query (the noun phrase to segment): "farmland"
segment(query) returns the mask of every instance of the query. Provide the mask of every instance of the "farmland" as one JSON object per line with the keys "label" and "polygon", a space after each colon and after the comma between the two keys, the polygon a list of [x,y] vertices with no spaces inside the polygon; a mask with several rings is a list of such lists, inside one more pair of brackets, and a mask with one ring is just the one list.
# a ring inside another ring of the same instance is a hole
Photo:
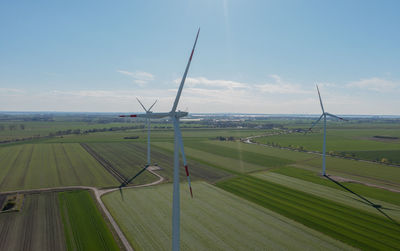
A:
{"label": "farmland", "polygon": [[111,186],[119,183],[93,158],[78,144],[22,144],[13,146],[0,148],[0,157],[2,160],[2,167],[0,170],[0,191],[54,187],[81,185],[94,186]]}
{"label": "farmland", "polygon": [[383,217],[330,200],[297,190],[292,189],[285,186],[256,178],[247,176],[244,176],[217,183],[217,186],[260,205],[301,223],[307,226],[353,246],[363,249],[375,249],[396,250],[400,243],[400,230],[397,224]]}
{"label": "farmland", "polygon": [[[130,142],[121,142],[119,143],[91,143],[89,144],[94,150],[111,163],[121,173],[126,177],[131,178],[139,171],[142,169],[147,161],[146,157],[147,151],[146,144]],[[212,182],[230,175],[230,174],[221,170],[193,161],[188,162],[190,168],[191,176],[194,180],[198,179],[207,180]],[[151,155],[152,163],[157,163],[161,168],[161,170],[156,171],[168,180],[172,180],[172,171],[173,157],[170,153],[153,146]],[[131,183],[135,185],[153,182],[154,181],[159,179],[150,173],[145,172]],[[186,178],[185,174],[181,172],[181,178],[182,180]]]}
{"label": "farmland", "polygon": [[[273,249],[296,249],[304,245],[311,249],[324,250],[350,249],[350,247],[268,210],[203,182],[194,182],[193,187],[196,196],[192,199],[185,191],[181,191],[182,205],[181,218],[182,230],[181,249],[186,250],[247,250],[262,249],[266,247]],[[171,230],[171,209],[170,204],[172,196],[172,184],[165,184],[160,186],[137,189],[124,190],[124,201],[122,201],[119,192],[115,192],[105,195],[103,199],[111,213],[127,236],[135,250],[169,250],[171,244],[170,240]]]}
{"label": "farmland", "polygon": [[[318,172],[315,172],[304,169],[287,166],[270,170],[272,172],[267,175],[272,176],[272,173],[281,174],[288,178],[290,177],[294,178],[299,179],[321,185],[336,189],[342,190],[343,192],[344,189],[328,179],[321,177]],[[379,200],[398,205],[400,206],[400,193],[394,192],[384,189],[376,187],[367,186],[363,184],[358,183],[352,182],[340,182],[348,188],[363,196],[366,196],[374,199]]]}
{"label": "farmland", "polygon": [[[286,150],[274,147],[243,143],[238,139],[250,136],[280,132],[282,129],[194,128],[188,125],[182,132],[187,157],[193,185],[194,199],[190,199],[184,171],[180,173],[182,200],[182,249],[261,249],[267,247],[275,249],[297,249],[302,246],[311,249],[351,249],[351,246],[363,249],[377,248],[390,249],[398,244],[399,229],[376,209],[366,204],[358,197],[319,175],[322,161],[320,154]],[[100,188],[117,187],[121,182],[108,171],[109,166],[125,179],[129,179],[142,169],[147,161],[147,131],[142,129],[96,131],[63,135],[0,145],[0,191],[75,186],[90,186]],[[123,200],[119,192],[112,192],[101,197],[134,249],[170,249],[171,188],[173,159],[173,132],[170,125],[157,123],[153,126],[151,161],[161,167],[156,172],[165,178],[166,183],[152,187],[123,189]],[[109,230],[92,199],[87,191],[75,192],[50,192],[26,195],[24,207],[8,221],[0,213],[0,223],[5,222],[4,226],[16,224],[29,224],[30,220],[21,220],[27,209],[35,211],[30,205],[34,198],[50,198],[44,207],[54,207],[52,215],[57,215],[56,223],[59,230],[54,233],[64,243],[56,250],[93,249],[118,249],[114,236]],[[333,157],[327,157],[327,174],[355,180],[362,183],[341,182],[346,187],[373,202],[382,206],[382,211],[394,220],[400,221],[400,202],[399,193],[360,184],[364,183],[400,190],[400,169],[391,166]],[[345,152],[356,150],[369,156],[368,151],[396,154],[397,143],[391,140],[367,137],[366,130],[370,134],[396,136],[395,125],[379,128],[369,127],[351,139],[352,131],[357,128],[354,122],[345,127],[339,123],[334,123],[328,144],[346,142]],[[284,139],[294,145],[301,141],[308,142],[311,146],[321,144],[320,133],[313,133],[309,135],[291,134],[267,137],[259,139]],[[132,185],[148,184],[159,179],[151,173],[145,172],[132,181]],[[11,237],[4,237],[2,247],[14,247],[19,244]],[[77,122],[75,126],[83,128],[101,128],[100,124],[88,124]],[[308,119],[302,125],[294,121],[284,122],[286,127],[306,126]],[[18,235],[8,230],[1,230],[0,236]],[[37,245],[49,247],[55,245],[42,240]],[[41,128],[49,133],[59,129],[66,127]],[[124,123],[127,127],[141,126],[140,123]],[[125,126],[112,122],[103,127]],[[95,228],[89,230],[87,221],[94,222]],[[91,240],[84,244],[81,236]],[[6,198],[0,195],[0,202]]]}
{"label": "farmland", "polygon": [[[327,153],[331,152],[333,154],[341,154],[345,156],[353,156],[362,159],[376,161],[380,161],[384,158],[393,163],[400,163],[400,138],[399,128],[393,129],[379,128],[381,129],[327,129]],[[313,133],[305,134],[301,133],[283,134],[275,136],[270,136],[258,138],[255,139],[256,142],[264,144],[268,143],[270,144],[274,143],[286,147],[297,147],[302,146],[305,150],[322,152],[322,145],[323,131],[321,130]]]}
{"label": "farmland", "polygon": [[[400,187],[400,168],[374,163],[331,157],[328,156],[326,160],[327,162],[327,173],[330,174],[380,185],[385,187],[399,189]],[[256,153],[272,156],[293,161],[293,162],[290,166],[311,171],[315,173],[321,172],[322,158],[320,155],[303,152],[299,152],[276,148],[247,144],[241,144],[240,149],[243,151],[250,151]],[[207,141],[207,143],[220,146],[228,147],[236,150],[237,152],[238,147],[236,142],[225,142]],[[209,151],[211,152],[213,148],[210,146]]]}
{"label": "farmland", "polygon": [[[303,177],[298,174],[299,178],[295,178],[284,175],[282,175],[271,170],[252,174],[252,176],[275,183],[297,190],[301,191],[321,197],[363,210],[382,216],[383,214],[354,194],[352,194],[342,188],[333,182],[327,179],[322,179],[318,177],[312,178],[312,182],[303,180]],[[377,188],[365,186],[360,184],[342,182],[343,185],[374,203],[382,206],[384,212],[397,221],[400,221],[400,193],[397,193]],[[290,168],[291,172],[296,171],[295,168]],[[306,175],[311,175],[310,173],[306,173]],[[299,170],[303,172],[307,170]]]}
{"label": "farmland", "polygon": [[70,192],[65,192],[59,193],[59,200],[61,213],[66,239],[67,246],[68,250],[119,250],[119,248],[103,218],[96,206],[95,202],[88,191],[74,191]]}
{"label": "farmland", "polygon": [[[194,148],[188,147],[185,144],[185,152],[188,158],[204,164],[217,167],[228,172],[237,173],[241,173],[262,170],[266,168],[263,166],[250,163],[246,163],[240,159],[240,152],[233,158],[225,157],[224,155],[220,155],[214,151],[214,146],[206,150],[198,150]],[[173,147],[173,143],[163,142],[154,142],[153,145],[168,151],[172,152]]]}
{"label": "farmland", "polygon": [[0,215],[0,250],[31,250],[44,251],[59,250],[61,251],[66,250],[63,225],[61,220],[57,193],[47,192],[49,193],[35,194],[26,194],[24,205],[20,212],[2,213]]}

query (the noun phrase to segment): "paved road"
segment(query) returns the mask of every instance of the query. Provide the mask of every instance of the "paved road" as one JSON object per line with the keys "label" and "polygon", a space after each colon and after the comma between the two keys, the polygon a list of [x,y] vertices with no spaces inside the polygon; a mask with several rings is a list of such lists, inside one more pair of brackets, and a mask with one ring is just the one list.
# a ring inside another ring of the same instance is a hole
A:
{"label": "paved road", "polygon": [[[64,187],[42,188],[38,189],[22,190],[12,191],[0,192],[0,194],[26,193],[36,193],[50,191],[59,191],[76,190],[80,190],[84,189],[93,191],[93,192],[98,203],[107,217],[122,242],[124,246],[127,251],[133,251],[133,249],[129,242],[121,230],[116,222],[111,215],[101,199],[101,196],[108,193],[119,190],[119,188],[103,189],[99,189],[95,187],[85,186],[68,186]],[[123,189],[127,189],[143,187],[151,186],[156,185],[164,181],[164,177],[163,177],[150,169],[146,169],[160,179],[156,181],[151,183],[141,185],[124,187]]]}

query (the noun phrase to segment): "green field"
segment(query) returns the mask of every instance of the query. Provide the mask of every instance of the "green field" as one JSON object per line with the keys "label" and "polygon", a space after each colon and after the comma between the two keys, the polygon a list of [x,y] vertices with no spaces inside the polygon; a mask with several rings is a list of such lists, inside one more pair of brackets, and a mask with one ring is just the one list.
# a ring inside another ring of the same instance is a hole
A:
{"label": "green field", "polygon": [[[6,140],[27,138],[32,137],[40,137],[47,136],[51,133],[55,133],[58,131],[74,130],[79,129],[83,131],[85,130],[96,129],[110,128],[115,127],[128,126],[131,124],[123,123],[105,123],[87,122],[79,121],[75,118],[62,118],[58,117],[53,121],[34,121],[12,120],[12,118],[8,121],[0,121],[0,141]],[[12,129],[9,127],[12,126]]]}
{"label": "green field", "polygon": [[[214,147],[211,147],[205,151],[198,150],[185,145],[185,152],[188,158],[197,162],[203,163],[206,165],[212,166],[228,172],[235,173],[244,173],[254,171],[265,170],[266,168],[265,166],[248,163],[240,159],[240,156],[233,158],[223,156],[214,151]],[[165,142],[155,142],[151,144],[172,153],[173,143]],[[183,143],[187,143],[186,141]]]}
{"label": "green field", "polygon": [[[275,119],[251,120],[244,122],[266,128],[265,123],[276,124],[278,129],[210,128],[217,125],[182,123],[182,134],[193,185],[194,200],[188,194],[185,171],[181,160],[182,236],[181,249],[186,250],[234,250],[275,249],[292,250],[307,249],[314,250],[373,249],[390,250],[400,247],[400,227],[360,199],[329,180],[320,176],[322,161],[321,154],[294,151],[255,144],[246,144],[238,140],[243,137],[288,131],[284,128],[307,128],[311,119]],[[41,135],[38,139],[0,144],[0,191],[76,186],[110,187],[121,185],[98,161],[103,159],[128,180],[145,166],[147,151],[147,129],[113,130],[42,137],[61,130],[121,127],[140,128],[144,122],[119,121],[110,115],[103,121],[79,115],[82,117],[61,118],[42,122],[0,121],[0,140],[20,138]],[[70,192],[33,194],[27,195],[22,211],[15,213],[0,214],[0,250],[28,249],[37,250],[118,250],[118,245],[88,191]],[[103,200],[134,248],[138,250],[169,250],[171,245],[171,201],[173,166],[173,126],[162,121],[154,121],[152,132],[151,162],[161,167],[156,172],[166,178],[167,183],[152,187],[124,189],[124,201],[118,191],[104,195]],[[343,123],[330,121],[328,125],[328,150],[368,160],[387,159],[400,162],[400,140],[375,137],[380,136],[400,137],[400,126],[396,123],[368,123],[360,120]],[[327,156],[327,174],[389,188],[400,190],[400,167]],[[395,221],[400,222],[400,194],[390,191],[357,183],[341,182],[345,186],[376,204],[382,205],[382,210]],[[254,139],[259,142],[295,147],[303,146],[307,150],[322,151],[322,133],[318,126],[313,134],[292,133]],[[144,172],[131,185],[145,184],[159,180],[152,173]],[[18,126],[11,130],[9,125],[25,123],[25,128]],[[134,135],[137,139],[123,139]],[[6,198],[0,195],[0,202]]]}
{"label": "green field", "polygon": [[[314,250],[347,250],[351,248],[343,244],[269,210],[242,199],[204,182],[193,182],[195,196],[192,200],[182,189],[181,200],[181,250],[259,250],[267,248],[276,250],[288,249],[295,250],[302,246]],[[169,250],[171,246],[171,218],[172,184],[165,184],[160,186],[137,189],[124,189],[124,202],[117,191],[103,196],[103,200],[113,216],[115,218],[135,250]]]}
{"label": "green field", "polygon": [[243,176],[218,183],[217,186],[255,203],[272,210],[318,231],[356,247],[363,249],[369,249],[394,250],[398,248],[400,244],[400,226],[383,217],[340,203],[307,193],[289,188],[283,185],[248,176]]}
{"label": "green field", "polygon": [[73,191],[71,192],[63,192],[59,193],[59,200],[62,219],[64,225],[64,229],[66,240],[68,250],[120,250],[113,236],[105,222],[92,197],[89,193],[89,191]]}
{"label": "green field", "polygon": [[[375,187],[367,186],[366,185],[352,182],[342,182],[340,183],[346,186],[346,187],[360,195],[369,197],[378,200],[383,201],[400,206],[400,193],[394,192],[387,190]],[[287,176],[299,179],[321,185],[340,190],[345,191],[345,190],[333,182],[328,179],[322,177],[319,172],[315,172],[299,168],[291,167],[283,167],[270,170],[272,172],[277,174],[281,174]]]}
{"label": "green field", "polygon": [[255,153],[257,152],[248,151],[242,148],[242,143],[238,141],[232,144],[235,145],[236,143],[236,148],[223,146],[224,145],[213,144],[209,144],[213,141],[200,141],[202,142],[194,141],[190,141],[184,146],[191,148],[201,151],[214,153],[214,154],[237,160],[238,161],[242,161],[251,164],[270,167],[274,167],[287,165],[293,163],[293,161],[265,154]]}
{"label": "green field", "polygon": [[[382,213],[377,210],[359,197],[347,191],[328,179],[315,176],[311,178],[311,182],[304,180],[311,176],[309,173],[305,174],[310,176],[305,177],[304,173],[298,173],[296,176],[300,178],[295,178],[277,173],[274,170],[262,172],[252,174],[252,176],[288,187],[292,189],[300,191],[321,197],[372,213],[382,216]],[[390,217],[400,222],[400,193],[397,193],[384,190],[359,184],[350,183],[346,182],[342,182],[342,184],[354,192],[374,203],[382,206],[385,213]],[[286,173],[298,171],[291,168],[284,172]],[[301,172],[306,171],[300,169]]]}
{"label": "green field", "polygon": [[49,193],[35,194],[26,194],[24,204],[22,210],[18,212],[0,213],[0,250],[30,250],[41,251],[66,250],[66,246],[63,226],[60,215],[57,193],[47,192]]}
{"label": "green field", "polygon": [[[376,160],[381,161],[384,157],[396,163],[400,163],[400,139],[381,139],[373,137],[375,136],[383,136],[396,137],[400,138],[400,128],[397,124],[398,129],[388,129],[384,128],[368,129],[359,128],[355,129],[327,129],[327,152],[331,152],[331,151],[342,154],[368,160]],[[274,143],[284,147],[292,146],[293,147],[303,146],[305,150],[322,152],[323,136],[323,130],[316,130],[316,132],[307,134],[301,133],[283,134],[275,136],[270,136],[255,138],[254,141],[263,144],[270,143],[268,144]]]}
{"label": "green field", "polygon": [[[390,188],[400,189],[400,168],[375,163],[371,163],[328,156],[326,160],[327,166],[327,173],[333,175],[339,176],[379,185]],[[276,157],[293,161],[293,164],[289,164],[290,166],[311,171],[315,173],[320,173],[322,168],[322,158],[320,155],[275,148],[253,144],[249,144],[241,143],[240,149],[270,156]],[[207,143],[219,146],[228,147],[234,149],[238,148],[237,142],[222,142],[208,141]],[[214,151],[211,146],[209,151]]]}
{"label": "green field", "polygon": [[0,191],[6,191],[42,188],[80,185],[101,187],[118,185],[118,182],[91,156],[78,144],[23,144],[12,146],[0,148],[1,169],[0,170]]}

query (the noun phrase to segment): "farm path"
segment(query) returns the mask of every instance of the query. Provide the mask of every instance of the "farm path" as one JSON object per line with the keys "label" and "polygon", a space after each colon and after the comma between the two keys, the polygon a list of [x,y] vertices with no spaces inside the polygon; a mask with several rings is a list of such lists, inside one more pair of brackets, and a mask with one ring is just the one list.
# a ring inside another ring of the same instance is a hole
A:
{"label": "farm path", "polygon": [[[119,227],[106,207],[100,197],[108,193],[119,190],[119,188],[99,189],[95,187],[85,186],[68,186],[66,187],[61,187],[45,188],[26,190],[8,191],[4,192],[0,192],[0,195],[3,195],[15,193],[30,193],[51,192],[49,191],[58,192],[72,190],[78,190],[83,189],[88,190],[92,190],[98,203],[107,217],[124,246],[127,251],[133,251],[133,249],[129,242]],[[148,168],[150,169],[146,169],[160,179],[156,181],[151,183],[133,186],[129,186],[122,188],[125,189],[144,187],[153,186],[163,182],[165,178],[152,170],[156,169]]]}

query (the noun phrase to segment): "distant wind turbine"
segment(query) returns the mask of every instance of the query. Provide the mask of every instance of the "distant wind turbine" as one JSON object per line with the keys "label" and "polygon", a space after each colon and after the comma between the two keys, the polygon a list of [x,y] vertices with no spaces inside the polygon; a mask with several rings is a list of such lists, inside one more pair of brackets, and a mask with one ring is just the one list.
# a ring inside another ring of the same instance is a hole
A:
{"label": "distant wind turbine", "polygon": [[170,112],[158,113],[149,113],[137,115],[120,115],[120,117],[138,117],[157,118],[170,117],[173,123],[174,129],[174,163],[173,186],[173,203],[172,226],[172,250],[175,251],[180,249],[180,197],[179,174],[179,152],[181,152],[184,165],[188,182],[190,193],[193,199],[193,195],[190,180],[189,172],[184,151],[184,147],[181,133],[179,125],[179,120],[180,118],[188,115],[188,112],[183,112],[179,110],[176,110],[178,105],[187,74],[190,66],[197,42],[200,30],[200,28],[197,33],[195,41],[184,73],[172,108]]}
{"label": "distant wind turbine", "polygon": [[326,117],[328,116],[339,119],[340,120],[349,121],[345,119],[332,114],[327,112],[325,112],[322,101],[318,85],[316,85],[317,90],[321,107],[322,111],[322,115],[315,121],[309,129],[308,131],[311,131],[314,126],[324,117],[324,127],[323,146],[323,168],[322,172],[323,176],[326,176]]}
{"label": "distant wind turbine", "polygon": [[149,109],[146,109],[145,107],[138,98],[136,98],[144,110],[145,110],[146,114],[146,121],[148,129],[147,142],[148,140],[147,149],[147,167],[151,165],[150,154],[151,154],[150,149],[150,134],[151,128],[150,124],[151,116],[152,113],[151,110],[153,107],[157,102],[157,100],[151,105]]}
{"label": "distant wind turbine", "polygon": [[124,115],[119,116],[122,117],[145,117],[148,129],[148,136],[147,155],[147,163],[144,167],[143,169],[142,169],[136,174],[131,178],[128,180],[127,180],[120,184],[119,189],[122,198],[123,200],[123,197],[122,188],[126,186],[141,174],[151,165],[150,156],[150,121],[152,112],[151,111],[152,107],[156,104],[157,100],[151,105],[149,109],[146,109],[139,99],[137,98],[136,98],[145,111],[146,113],[147,114],[131,115],[128,116]]}

